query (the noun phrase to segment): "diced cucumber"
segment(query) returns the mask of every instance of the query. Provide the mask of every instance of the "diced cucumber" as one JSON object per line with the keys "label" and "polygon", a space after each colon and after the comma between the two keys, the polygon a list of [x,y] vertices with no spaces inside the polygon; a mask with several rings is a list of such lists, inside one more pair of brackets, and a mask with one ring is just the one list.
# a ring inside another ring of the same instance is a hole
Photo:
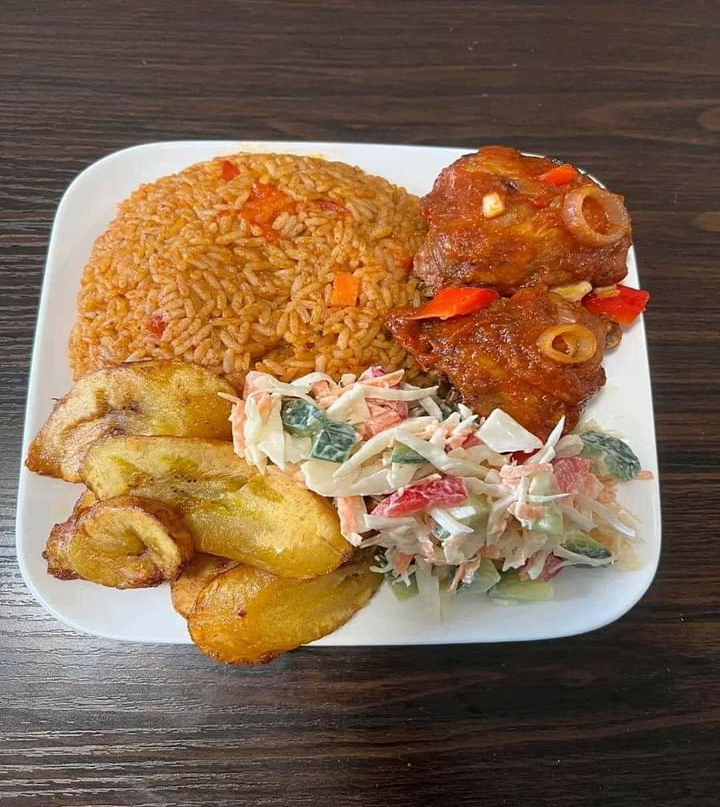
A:
{"label": "diced cucumber", "polygon": [[[472,528],[474,532],[486,530],[490,511],[489,499],[483,494],[470,493],[464,503],[447,509],[448,514],[461,523]],[[433,529],[433,535],[441,541],[449,536],[450,532],[437,523]]]}
{"label": "diced cucumber", "polygon": [[337,463],[342,463],[348,458],[357,439],[357,433],[353,427],[347,424],[327,419],[316,435],[311,448],[311,457]]}
{"label": "diced cucumber", "polygon": [[641,469],[640,461],[630,447],[623,441],[617,438],[598,431],[588,431],[579,435],[583,443],[583,449],[580,456],[593,460],[596,472],[601,476],[611,476],[622,481],[628,481],[634,478]]}
{"label": "diced cucumber", "polygon": [[556,505],[547,503],[544,507],[545,511],[545,515],[541,518],[529,521],[529,530],[550,534],[559,535],[563,533],[564,529],[563,517],[562,513]]}
{"label": "diced cucumber", "polygon": [[611,557],[611,553],[605,546],[588,535],[579,531],[575,531],[563,542],[563,546],[568,550],[577,554],[596,559],[603,559]]}
{"label": "diced cucumber", "polygon": [[468,584],[461,583],[458,591],[463,593],[480,594],[485,593],[501,580],[501,576],[493,562],[484,557],[481,563],[474,575],[472,582]]}
{"label": "diced cucumber", "polygon": [[490,511],[490,503],[488,497],[483,494],[478,494],[470,492],[464,506],[471,506],[475,512],[467,518],[461,519],[466,525],[472,527],[473,531],[486,530]]}
{"label": "diced cucumber", "polygon": [[391,462],[394,462],[406,464],[422,464],[428,461],[414,450],[403,444],[398,442],[394,444],[390,458]]}
{"label": "diced cucumber", "polygon": [[548,471],[536,472],[532,477],[528,489],[528,493],[532,495],[549,495],[557,492],[553,473]]}
{"label": "diced cucumber", "polygon": [[549,581],[532,580],[524,581],[520,580],[514,570],[502,575],[502,579],[488,591],[488,596],[493,598],[522,601],[545,601],[553,598],[553,584]]}
{"label": "diced cucumber", "polygon": [[419,593],[417,582],[414,575],[410,579],[410,585],[406,585],[403,581],[399,580],[393,579],[392,575],[388,575],[390,586],[394,594],[399,601],[404,601],[413,597]]}
{"label": "diced cucumber", "polygon": [[314,404],[299,398],[291,398],[284,401],[281,410],[281,417],[284,427],[290,434],[300,437],[310,437],[321,429],[327,420],[323,410]]}
{"label": "diced cucumber", "polygon": [[443,419],[447,419],[450,415],[458,411],[456,407],[448,404],[442,400],[438,400],[437,402],[442,414]]}

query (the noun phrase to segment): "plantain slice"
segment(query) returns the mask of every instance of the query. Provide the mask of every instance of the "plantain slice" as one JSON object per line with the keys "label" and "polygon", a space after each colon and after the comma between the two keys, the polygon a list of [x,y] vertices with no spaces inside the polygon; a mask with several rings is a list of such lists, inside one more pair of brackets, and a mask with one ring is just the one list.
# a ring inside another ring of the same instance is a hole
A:
{"label": "plantain slice", "polygon": [[65,549],[66,545],[66,533],[69,523],[74,520],[77,515],[94,504],[97,500],[92,491],[86,490],[75,503],[71,516],[67,521],[56,525],[52,529],[42,556],[48,563],[48,573],[60,579],[74,579],[80,576],[71,569]]}
{"label": "plantain slice", "polygon": [[75,504],[71,515],[75,515],[88,508],[98,501],[93,493],[89,490],[85,490]]}
{"label": "plantain slice", "polygon": [[152,360],[125,364],[97,371],[79,380],[70,392],[57,402],[48,420],[30,445],[26,465],[32,471],[74,482],[80,481],[80,466],[90,444],[112,433],[181,435],[231,440],[230,427],[228,420],[231,404],[217,395],[221,393],[234,394],[233,387],[206,368],[180,361],[158,361]]}
{"label": "plantain slice", "polygon": [[352,561],[328,574],[308,580],[280,578],[254,568],[242,565],[223,573],[211,580],[199,594],[188,620],[188,628],[192,639],[205,654],[215,659],[234,664],[252,664],[265,663],[282,653],[319,638],[337,629],[366,604],[382,582],[383,576],[370,570],[373,560],[372,551],[364,550],[356,553]]}
{"label": "plantain slice", "polygon": [[55,526],[50,535],[45,555],[48,561],[48,572],[61,579],[81,578],[106,586],[123,589],[156,586],[164,580],[173,580],[178,577],[194,553],[192,538],[177,514],[164,504],[151,500],[124,496],[101,501],[75,511],[66,522]]}
{"label": "plantain slice", "polygon": [[352,547],[341,535],[336,511],[328,501],[305,489],[278,473],[259,474],[234,454],[232,445],[221,441],[161,436],[113,436],[90,447],[83,466],[83,478],[89,488],[101,499],[122,495],[132,495],[157,499],[177,509],[191,533],[197,550],[239,561],[285,577],[309,577],[329,572],[345,562],[352,554]]}
{"label": "plantain slice", "polygon": [[171,583],[171,598],[174,609],[184,617],[188,618],[199,594],[206,585],[216,576],[238,565],[237,561],[204,553],[197,553],[191,562],[177,579]]}

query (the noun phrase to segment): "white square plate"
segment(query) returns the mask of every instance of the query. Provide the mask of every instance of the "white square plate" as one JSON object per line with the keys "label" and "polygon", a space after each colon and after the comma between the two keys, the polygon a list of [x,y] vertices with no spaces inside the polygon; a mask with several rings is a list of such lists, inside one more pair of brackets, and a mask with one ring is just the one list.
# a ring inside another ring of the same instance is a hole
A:
{"label": "white square plate", "polygon": [[[195,162],[239,151],[270,151],[313,155],[354,164],[421,195],[429,191],[438,172],[470,149],[306,142],[188,141],[142,145],[109,155],[87,168],[70,185],[59,206],[51,236],[32,359],[23,448],[23,459],[29,442],[52,410],[53,398],[63,395],[72,386],[66,351],[81,274],[94,242],[114,217],[117,204],[141,184],[178,171]],[[556,581],[554,601],[500,607],[484,597],[455,597],[445,622],[410,601],[399,604],[387,586],[344,627],[316,643],[326,645],[424,644],[532,640],[579,634],[605,625],[619,618],[638,601],[653,580],[659,556],[661,527],[658,481],[634,481],[625,486],[623,501],[641,520],[643,567],[627,573],[611,569],[569,569]],[[36,598],[56,617],[75,630],[118,640],[160,643],[189,643],[184,620],[172,610],[167,585],[151,589],[120,591],[81,581],[64,582],[49,576],[41,554],[51,527],[66,518],[80,492],[80,487],[29,473],[23,466],[19,486],[17,524],[17,553],[24,579]],[[586,412],[606,428],[620,430],[629,440],[645,468],[657,475],[652,401],[643,321],[628,330],[620,349],[608,355],[605,362],[609,382]],[[639,285],[633,251],[629,252],[629,285]]]}

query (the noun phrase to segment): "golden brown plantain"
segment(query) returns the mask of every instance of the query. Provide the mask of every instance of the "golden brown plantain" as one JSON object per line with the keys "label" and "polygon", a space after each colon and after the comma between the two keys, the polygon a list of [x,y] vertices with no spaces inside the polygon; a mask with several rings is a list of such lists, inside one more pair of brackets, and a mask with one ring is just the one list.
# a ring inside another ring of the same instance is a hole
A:
{"label": "golden brown plantain", "polygon": [[299,486],[279,473],[260,474],[235,455],[231,443],[196,438],[131,436],[114,436],[90,447],[83,466],[83,478],[90,489],[101,499],[121,495],[144,496],[165,502],[179,511],[192,535],[197,550],[233,559],[285,577],[308,577],[326,573],[336,568],[352,555],[352,547],[341,535],[336,511],[330,502]]}
{"label": "golden brown plantain", "polygon": [[90,444],[112,433],[141,434],[163,434],[224,439],[231,440],[230,426],[228,420],[231,404],[217,395],[221,392],[234,395],[234,390],[228,383],[205,368],[180,361],[153,361],[126,364],[97,371],[79,380],[70,392],[57,402],[48,420],[30,445],[26,465],[32,471],[74,482],[80,481],[80,466]]}
{"label": "golden brown plantain", "polygon": [[48,563],[48,573],[60,579],[76,579],[79,575],[70,568],[65,549],[66,543],[66,532],[69,524],[75,517],[95,503],[97,499],[91,491],[85,490],[75,504],[71,515],[66,522],[55,525],[52,529],[42,556]]}
{"label": "golden brown plantain", "polygon": [[214,577],[239,565],[237,561],[204,553],[197,553],[191,562],[177,579],[171,583],[171,594],[172,604],[175,610],[187,619],[191,612],[198,595],[202,590]]}
{"label": "golden brown plantain", "polygon": [[123,496],[101,501],[83,509],[76,509],[67,521],[54,527],[49,538],[45,556],[48,561],[48,572],[61,579],[81,578],[106,586],[124,589],[155,586],[164,580],[172,580],[177,578],[194,553],[192,539],[179,516],[164,504],[147,499]]}
{"label": "golden brown plantain", "polygon": [[247,566],[239,566],[212,579],[200,593],[188,620],[188,628],[192,639],[203,652],[212,658],[235,664],[254,664],[267,662],[282,653],[317,639],[337,629],[366,604],[382,582],[383,576],[370,570],[373,560],[373,551],[364,550],[356,553],[352,561],[328,574],[308,580],[281,578]]}

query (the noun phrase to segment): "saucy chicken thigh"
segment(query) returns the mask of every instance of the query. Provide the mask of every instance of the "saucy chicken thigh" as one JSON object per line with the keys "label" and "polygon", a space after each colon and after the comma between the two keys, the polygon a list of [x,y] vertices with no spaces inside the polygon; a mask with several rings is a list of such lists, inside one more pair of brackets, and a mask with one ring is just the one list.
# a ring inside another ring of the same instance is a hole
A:
{"label": "saucy chicken thigh", "polygon": [[569,165],[560,165],[550,159],[526,156],[511,147],[489,146],[459,159],[440,173],[431,192],[423,200],[423,212],[429,227],[427,238],[415,258],[414,271],[432,292],[446,286],[491,286],[506,296],[524,287],[542,283],[552,287],[586,280],[593,286],[608,286],[621,280],[626,274],[626,256],[632,241],[630,221],[621,196],[610,193]]}
{"label": "saucy chicken thigh", "polygon": [[386,325],[403,347],[413,354],[423,368],[445,377],[467,405],[480,415],[486,416],[499,407],[540,438],[545,439],[563,414],[566,418],[565,431],[571,431],[578,422],[583,404],[603,386],[606,376],[601,364],[606,344],[606,323],[580,306],[548,291],[543,285],[517,291],[512,297],[499,299],[484,310],[446,320],[412,318],[416,310],[408,309],[392,312]]}

